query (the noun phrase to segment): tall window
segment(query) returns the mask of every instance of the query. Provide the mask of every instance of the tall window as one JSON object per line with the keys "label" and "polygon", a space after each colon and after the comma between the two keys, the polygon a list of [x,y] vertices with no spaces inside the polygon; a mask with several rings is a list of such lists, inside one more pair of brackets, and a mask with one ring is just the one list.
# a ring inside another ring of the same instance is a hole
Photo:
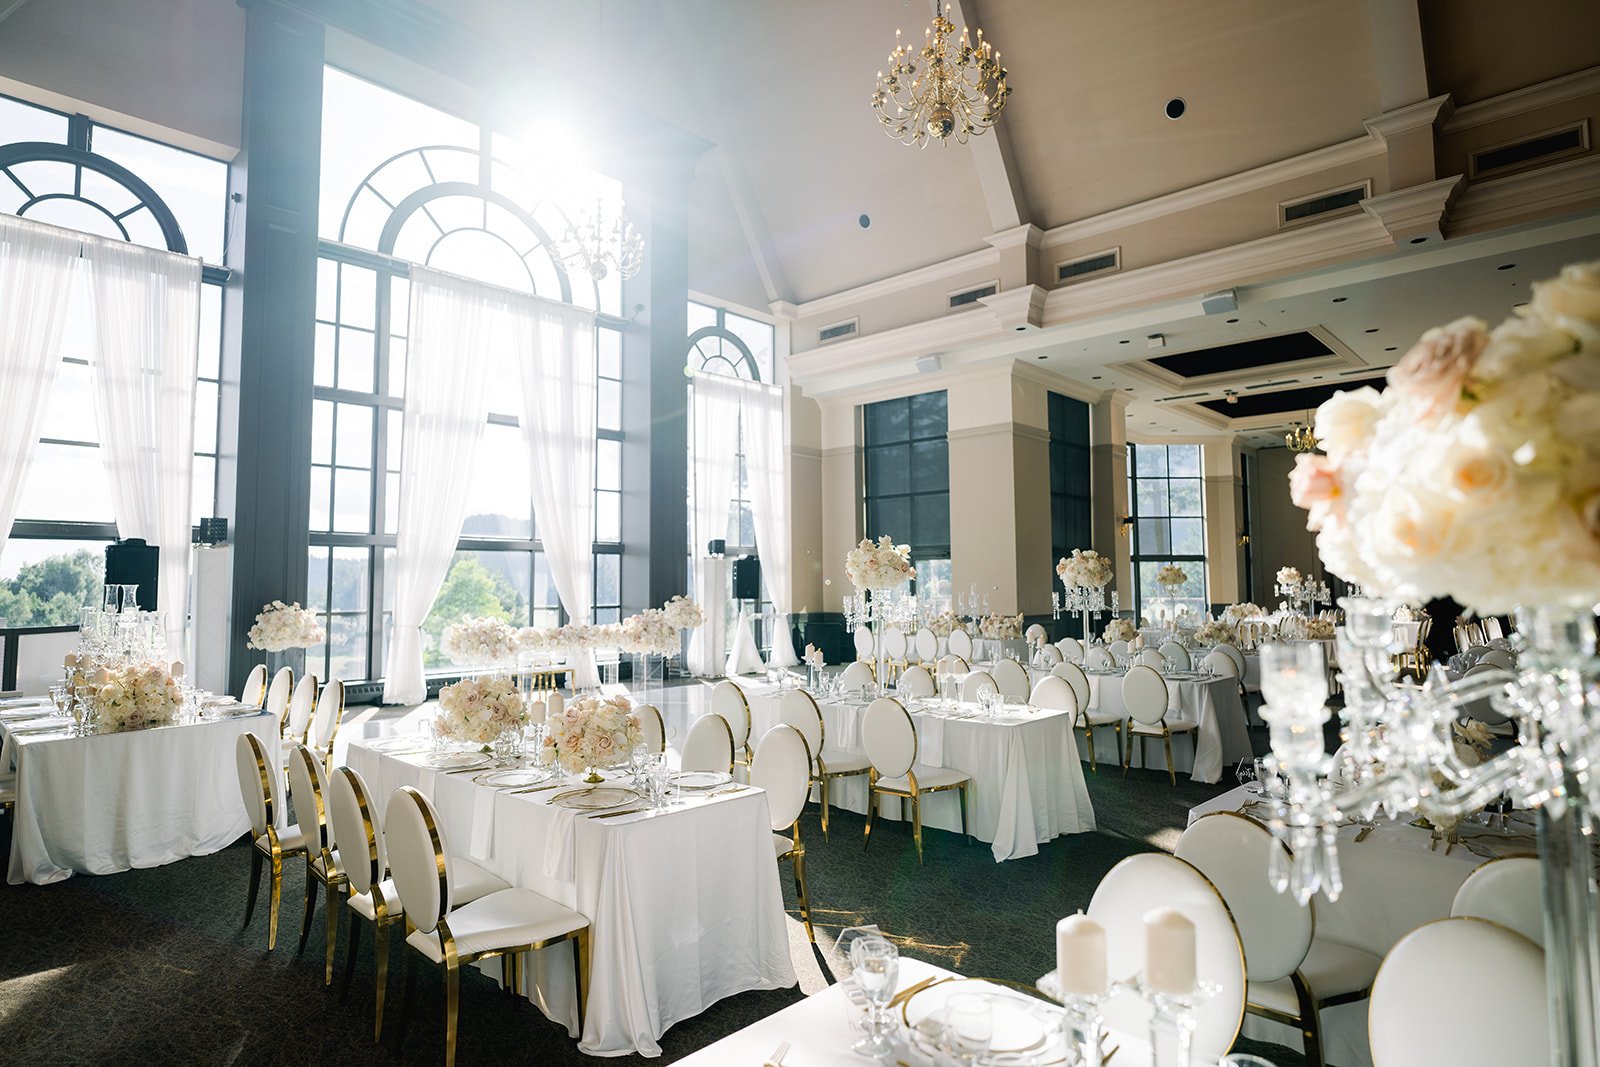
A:
{"label": "tall window", "polygon": [[[223,261],[228,179],[226,163],[21,101],[0,96],[0,211],[105,237],[197,256],[214,265]],[[100,454],[91,376],[96,339],[86,316],[70,315],[63,343],[63,361],[49,396],[41,436],[23,486],[16,521],[0,555],[0,618],[9,626],[74,624],[81,606],[98,600],[105,545],[118,536]],[[203,270],[192,511],[194,521],[215,513],[217,436],[223,288],[227,275],[218,265]]]}
{"label": "tall window", "polygon": [[[308,653],[308,668],[348,680],[374,679],[382,672],[392,623],[393,567],[403,423],[410,266],[415,263],[598,310],[595,526],[594,621],[614,621],[620,613],[621,439],[620,279],[568,275],[553,250],[569,223],[562,207],[620,201],[618,184],[588,172],[553,166],[510,138],[332,68],[325,69],[314,409],[309,603],[324,616],[330,641]],[[448,669],[440,645],[444,629],[463,615],[490,615],[518,625],[552,626],[565,621],[539,539],[521,423],[521,387],[493,389],[483,444],[471,478],[468,512],[453,562],[424,626],[426,667]],[[490,376],[497,383],[519,382],[520,369],[503,353]]]}
{"label": "tall window", "polygon": [[[1130,497],[1133,526],[1132,561],[1139,616],[1151,617],[1153,607],[1169,614],[1174,596],[1178,609],[1202,615],[1207,609],[1205,574],[1206,565],[1201,450],[1199,445],[1129,445]],[[1170,563],[1184,571],[1187,580],[1174,590],[1157,583],[1157,572]]]}
{"label": "tall window", "polygon": [[1048,394],[1049,468],[1051,503],[1052,554],[1050,561],[1052,580],[1055,562],[1077,548],[1089,548],[1091,536],[1091,501],[1089,407],[1083,402],[1053,392]]}
{"label": "tall window", "polygon": [[947,393],[940,391],[863,405],[863,440],[865,535],[875,539],[885,534],[911,548],[918,595],[940,600],[951,596]]}

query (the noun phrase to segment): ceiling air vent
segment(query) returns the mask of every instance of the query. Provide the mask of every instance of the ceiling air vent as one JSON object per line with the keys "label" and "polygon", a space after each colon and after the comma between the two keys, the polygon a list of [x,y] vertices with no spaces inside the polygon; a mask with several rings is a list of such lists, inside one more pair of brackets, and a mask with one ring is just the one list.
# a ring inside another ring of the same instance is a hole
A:
{"label": "ceiling air vent", "polygon": [[1289,227],[1335,214],[1345,214],[1356,208],[1362,200],[1371,195],[1371,184],[1370,180],[1341,189],[1326,191],[1295,200],[1280,202],[1279,207],[1279,229]]}
{"label": "ceiling air vent", "polygon": [[954,292],[947,294],[947,310],[954,310],[963,309],[974,305],[983,298],[995,295],[998,291],[998,282],[990,282],[973,288]]}
{"label": "ceiling air vent", "polygon": [[1475,152],[1470,157],[1469,176],[1473,178],[1498,176],[1526,168],[1533,165],[1584,153],[1589,149],[1588,119],[1569,125]]}
{"label": "ceiling air vent", "polygon": [[1120,270],[1120,246],[1072,261],[1057,264],[1058,283],[1074,282],[1090,276],[1113,272]]}
{"label": "ceiling air vent", "polygon": [[1205,392],[1197,392],[1195,393],[1185,394],[1163,398],[1157,401],[1159,403],[1170,403],[1193,399],[1209,395]]}
{"label": "ceiling air vent", "polygon": [[856,334],[858,330],[859,319],[853,319],[820,328],[818,335],[818,344],[824,344],[839,340]]}

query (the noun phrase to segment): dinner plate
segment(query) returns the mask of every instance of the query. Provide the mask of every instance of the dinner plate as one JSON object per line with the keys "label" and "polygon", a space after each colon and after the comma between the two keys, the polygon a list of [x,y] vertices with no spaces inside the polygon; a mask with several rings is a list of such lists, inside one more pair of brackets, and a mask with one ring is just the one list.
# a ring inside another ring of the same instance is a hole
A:
{"label": "dinner plate", "polygon": [[536,785],[546,780],[552,776],[549,771],[538,769],[509,769],[477,775],[474,779],[476,783],[495,788],[513,788]]}
{"label": "dinner plate", "polygon": [[240,717],[263,713],[261,708],[251,705],[235,703],[230,705],[215,705],[207,707],[202,710],[202,716],[214,719]]}
{"label": "dinner plate", "polygon": [[1044,1055],[1030,1061],[1041,1065],[1067,1063],[1064,1047],[1059,1058],[1047,1054],[1058,1049],[1064,1020],[1064,1012],[1029,994],[1006,989],[980,978],[958,978],[947,981],[937,982],[914,993],[900,1004],[901,1020],[913,1036],[926,1039],[938,1040],[943,1014],[952,995],[971,994],[982,997],[989,1002],[993,1021],[991,1052],[1010,1055]]}
{"label": "dinner plate", "polygon": [[474,769],[489,766],[494,761],[489,754],[478,752],[448,752],[427,756],[421,761],[422,765],[432,769],[452,771]]}
{"label": "dinner plate", "polygon": [[34,705],[30,706],[0,710],[0,721],[12,721],[36,718],[50,713],[53,709],[46,705]]}
{"label": "dinner plate", "polygon": [[680,771],[671,775],[670,782],[681,790],[708,790],[732,782],[732,775],[724,772],[696,771]]}
{"label": "dinner plate", "polygon": [[551,798],[550,805],[586,811],[596,811],[613,809],[641,800],[640,794],[631,789],[615,786],[594,786],[562,792]]}
{"label": "dinner plate", "polygon": [[374,751],[392,754],[421,752],[431,747],[431,740],[421,735],[401,735],[376,739],[365,743],[367,747]]}

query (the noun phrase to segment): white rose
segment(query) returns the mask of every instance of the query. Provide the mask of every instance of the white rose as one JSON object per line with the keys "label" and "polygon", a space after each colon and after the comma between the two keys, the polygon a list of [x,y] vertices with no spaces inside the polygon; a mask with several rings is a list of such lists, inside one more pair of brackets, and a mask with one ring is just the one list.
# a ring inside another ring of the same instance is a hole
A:
{"label": "white rose", "polygon": [[1350,452],[1358,450],[1365,444],[1385,410],[1382,394],[1370,387],[1335,393],[1318,408],[1315,419],[1314,432],[1324,452],[1337,464]]}
{"label": "white rose", "polygon": [[1490,340],[1473,369],[1474,380],[1493,382],[1515,377],[1528,371],[1544,367],[1553,361],[1576,350],[1578,344],[1570,333],[1553,327],[1540,317],[1519,315],[1507,319],[1490,333]]}
{"label": "white rose", "polygon": [[1557,278],[1534,283],[1532,305],[1534,313],[1551,326],[1568,331],[1590,345],[1600,343],[1600,262],[1567,265]]}

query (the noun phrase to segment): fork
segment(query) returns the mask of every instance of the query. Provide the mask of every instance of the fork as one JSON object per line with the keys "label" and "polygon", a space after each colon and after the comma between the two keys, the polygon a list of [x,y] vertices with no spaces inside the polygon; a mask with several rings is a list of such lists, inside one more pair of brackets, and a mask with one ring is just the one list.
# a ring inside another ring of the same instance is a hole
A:
{"label": "fork", "polygon": [[782,1041],[777,1047],[774,1052],[763,1065],[763,1067],[783,1067],[782,1061],[790,1049],[790,1044],[786,1041]]}

